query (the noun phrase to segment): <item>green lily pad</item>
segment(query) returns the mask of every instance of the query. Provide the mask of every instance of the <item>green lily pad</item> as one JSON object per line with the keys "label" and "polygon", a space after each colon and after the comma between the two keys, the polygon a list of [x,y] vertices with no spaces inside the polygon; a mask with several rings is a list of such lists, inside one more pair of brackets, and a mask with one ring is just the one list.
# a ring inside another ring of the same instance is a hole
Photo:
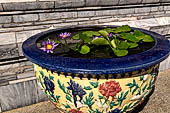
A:
{"label": "green lily pad", "polygon": [[132,42],[136,42],[134,43],[141,41],[137,38],[135,38],[137,37],[130,33],[121,33],[120,36],[120,38],[122,38]]}
{"label": "green lily pad", "polygon": [[113,33],[116,33],[127,32],[131,31],[131,29],[128,25],[124,25],[119,27],[115,28],[117,29],[112,29],[114,30]]}
{"label": "green lily pad", "polygon": [[107,29],[103,29],[108,33],[115,31],[111,28],[105,28]]}
{"label": "green lily pad", "polygon": [[124,56],[128,54],[128,50],[122,50],[114,49],[114,51],[115,55],[121,57],[119,56]]}
{"label": "green lily pad", "polygon": [[96,38],[98,39],[93,39],[91,42],[91,44],[93,44],[97,46],[104,45],[108,45],[109,44],[107,40],[104,38]]}
{"label": "green lily pad", "polygon": [[138,44],[136,43],[132,43],[128,42],[127,45],[128,43],[129,48],[134,48],[138,46]]}
{"label": "green lily pad", "polygon": [[108,32],[104,30],[99,30],[98,32],[103,36],[108,39],[109,39],[108,36]]}
{"label": "green lily pad", "polygon": [[100,33],[99,33],[95,31],[85,31],[81,33],[83,34],[81,35],[86,35],[87,37],[100,36]]}
{"label": "green lily pad", "polygon": [[77,34],[73,36],[72,39],[73,39],[77,40],[80,39],[80,34]]}
{"label": "green lily pad", "polygon": [[79,52],[82,54],[86,54],[90,52],[90,48],[86,45],[82,45],[84,46],[81,46],[81,48]]}
{"label": "green lily pad", "polygon": [[86,43],[88,43],[92,41],[92,40],[91,36],[90,38],[88,34],[80,34],[80,39],[84,41]]}
{"label": "green lily pad", "polygon": [[124,50],[128,49],[129,46],[127,41],[121,41],[119,45],[118,46],[119,49]]}
{"label": "green lily pad", "polygon": [[154,39],[149,35],[145,34],[138,30],[135,30],[134,32],[134,36],[136,36],[136,38],[143,41],[144,42],[154,42]]}

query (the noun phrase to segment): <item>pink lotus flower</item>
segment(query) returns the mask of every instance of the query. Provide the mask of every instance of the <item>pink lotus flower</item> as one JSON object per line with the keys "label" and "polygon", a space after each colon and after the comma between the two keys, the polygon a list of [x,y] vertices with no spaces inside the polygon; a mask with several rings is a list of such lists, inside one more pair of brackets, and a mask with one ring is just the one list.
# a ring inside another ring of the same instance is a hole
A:
{"label": "pink lotus flower", "polygon": [[39,48],[45,52],[50,53],[48,52],[53,53],[54,48],[59,45],[57,43],[56,45],[54,41],[50,42],[49,38],[47,42],[45,41],[43,42],[43,46],[45,47]]}

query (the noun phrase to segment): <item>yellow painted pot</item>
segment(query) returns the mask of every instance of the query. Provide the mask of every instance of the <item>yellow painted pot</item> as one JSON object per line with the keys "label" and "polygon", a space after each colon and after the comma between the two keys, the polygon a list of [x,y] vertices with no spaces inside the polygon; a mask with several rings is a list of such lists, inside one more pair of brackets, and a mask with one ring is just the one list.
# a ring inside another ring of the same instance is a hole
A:
{"label": "yellow painted pot", "polygon": [[[44,93],[46,94],[53,104],[62,109],[66,111],[74,112],[75,111],[79,113],[93,112],[98,113],[102,112],[105,113],[109,112],[111,113],[122,112],[126,112],[130,111],[144,100],[151,91],[155,82],[158,73],[158,65],[156,65],[139,73],[137,71],[130,74],[131,73],[126,73],[123,79],[120,74],[116,75],[112,74],[108,75],[108,79],[102,78],[98,80],[96,79],[96,75],[93,75],[89,78],[86,77],[89,75],[84,75],[80,78],[80,74],[76,74],[57,72],[53,72],[49,70],[43,68],[35,64],[34,63],[34,68],[38,82]],[[115,79],[114,76],[118,76]]]}
{"label": "yellow painted pot", "polygon": [[[82,58],[75,58],[59,56],[55,56],[44,52],[40,50],[37,46],[37,42],[43,38],[52,36],[59,32],[62,32],[74,29],[74,30],[79,29],[87,28],[87,27],[91,28],[92,26],[78,26],[74,28],[73,27],[58,29],[50,30],[46,32],[41,33],[31,37],[23,43],[22,49],[25,56],[34,64],[34,68],[37,79],[39,84],[43,91],[48,97],[51,102],[56,106],[62,110],[68,113],[126,113],[133,110],[137,106],[143,102],[148,95],[152,91],[158,72],[158,68],[161,61],[168,57],[170,50],[170,45],[169,41],[162,36],[156,33],[141,29],[133,28],[141,31],[152,36],[155,40],[155,45],[150,49],[141,53],[133,55],[117,58],[90,59]],[[100,26],[101,27],[114,27],[112,26]],[[94,25],[93,28],[100,27]]]}

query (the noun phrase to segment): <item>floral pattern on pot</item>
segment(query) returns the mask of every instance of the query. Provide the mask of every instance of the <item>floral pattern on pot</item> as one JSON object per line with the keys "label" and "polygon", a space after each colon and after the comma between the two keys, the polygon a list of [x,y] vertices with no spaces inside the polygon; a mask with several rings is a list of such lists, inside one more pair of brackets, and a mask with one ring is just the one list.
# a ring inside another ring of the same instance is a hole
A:
{"label": "floral pattern on pot", "polygon": [[100,80],[94,79],[88,80],[88,78],[86,79],[82,79],[82,80],[76,77],[72,80],[71,76],[66,76],[63,74],[58,74],[54,72],[52,74],[50,70],[43,69],[37,65],[34,65],[34,69],[36,69],[36,76],[40,85],[44,92],[48,97],[53,104],[61,108],[69,113],[126,113],[132,110],[143,101],[150,92],[151,91],[156,79],[157,73],[153,68],[152,72],[147,74],[136,77],[117,79],[98,79]]}
{"label": "floral pattern on pot", "polygon": [[115,95],[121,91],[121,89],[120,84],[118,82],[114,81],[110,80],[112,81],[106,81],[106,83],[104,83],[100,84],[99,88],[99,92],[104,96],[106,97],[106,101],[109,97],[110,95],[112,97],[112,101],[113,101],[115,96],[117,96]]}

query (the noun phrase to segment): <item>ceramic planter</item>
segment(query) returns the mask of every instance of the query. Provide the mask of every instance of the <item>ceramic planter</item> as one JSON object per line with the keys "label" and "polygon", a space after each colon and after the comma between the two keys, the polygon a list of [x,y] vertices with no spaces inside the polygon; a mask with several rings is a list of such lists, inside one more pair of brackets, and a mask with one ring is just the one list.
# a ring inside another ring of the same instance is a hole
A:
{"label": "ceramic planter", "polygon": [[[33,62],[34,68],[38,82],[43,91],[48,97],[52,103],[61,109],[68,112],[73,113],[114,113],[127,112],[132,110],[139,104],[144,100],[151,91],[154,85],[158,72],[159,63],[169,56],[170,48],[170,44],[168,40],[162,36],[156,33],[141,29],[137,29],[154,37],[155,41],[155,45],[150,49],[144,52],[137,54],[123,57],[119,58],[97,59],[86,59],[65,57],[57,56],[53,56],[41,51],[37,46],[36,43],[39,39],[47,36],[58,31],[63,31],[69,28],[64,28],[60,29],[50,30],[36,35],[31,37],[23,43],[23,51],[25,56],[32,62]],[[80,28],[84,28],[88,26],[86,26]]]}

